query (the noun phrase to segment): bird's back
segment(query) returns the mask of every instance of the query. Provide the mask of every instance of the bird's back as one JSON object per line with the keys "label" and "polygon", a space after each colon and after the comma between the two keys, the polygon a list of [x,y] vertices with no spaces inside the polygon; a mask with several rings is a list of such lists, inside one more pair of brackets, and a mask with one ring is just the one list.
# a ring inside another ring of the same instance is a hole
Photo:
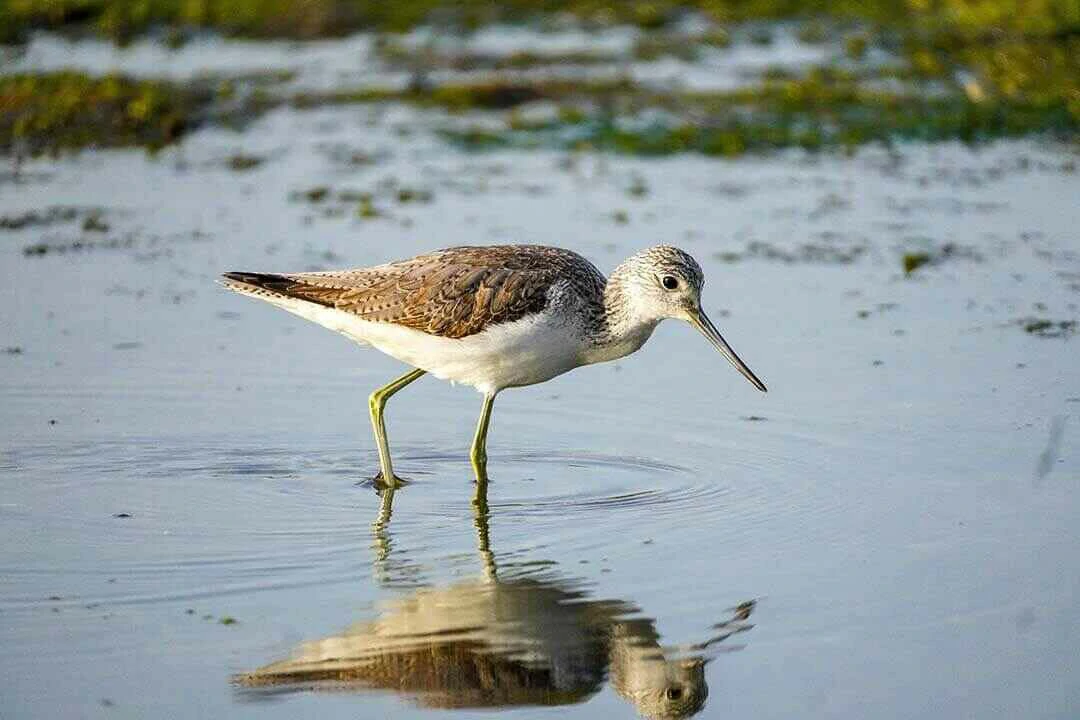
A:
{"label": "bird's back", "polygon": [[602,302],[605,278],[593,264],[578,254],[564,249],[538,245],[458,246],[383,265],[339,271],[279,274],[249,273],[226,273],[226,285],[239,292],[268,299],[287,297],[341,310],[368,321],[392,323],[447,338],[466,338],[496,324],[512,322],[546,309],[552,287],[558,283],[586,304],[599,307]]}

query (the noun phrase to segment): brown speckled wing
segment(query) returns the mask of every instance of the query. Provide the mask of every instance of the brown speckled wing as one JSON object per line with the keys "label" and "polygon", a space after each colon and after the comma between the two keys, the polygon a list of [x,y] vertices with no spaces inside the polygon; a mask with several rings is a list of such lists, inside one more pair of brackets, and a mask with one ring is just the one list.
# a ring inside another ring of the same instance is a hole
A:
{"label": "brown speckled wing", "polygon": [[576,253],[549,246],[455,247],[391,264],[345,271],[272,275],[232,273],[227,278],[268,291],[343,310],[368,320],[398,324],[432,334],[453,338],[468,337],[491,325],[514,321],[543,310],[548,302],[548,289],[563,278],[590,300],[602,293],[604,278],[594,266]]}

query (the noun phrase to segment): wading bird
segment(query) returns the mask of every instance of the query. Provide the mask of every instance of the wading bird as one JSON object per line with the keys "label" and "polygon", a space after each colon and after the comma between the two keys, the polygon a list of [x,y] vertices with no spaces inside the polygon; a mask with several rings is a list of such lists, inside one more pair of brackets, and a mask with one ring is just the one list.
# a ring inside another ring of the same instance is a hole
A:
{"label": "wading bird", "polygon": [[670,246],[654,246],[630,256],[606,279],[590,261],[569,250],[546,246],[511,245],[450,248],[383,265],[340,271],[273,274],[245,272],[225,272],[223,284],[234,291],[266,301],[379,350],[415,368],[370,394],[369,407],[379,454],[383,482],[396,483],[383,419],[387,399],[426,373],[476,388],[484,398],[469,457],[479,480],[486,478],[486,441],[494,399],[504,389],[544,382],[577,367],[617,359],[639,350],[662,319],[686,320],[701,333],[762,393],[766,387],[729,346],[701,308],[702,268],[688,253]]}

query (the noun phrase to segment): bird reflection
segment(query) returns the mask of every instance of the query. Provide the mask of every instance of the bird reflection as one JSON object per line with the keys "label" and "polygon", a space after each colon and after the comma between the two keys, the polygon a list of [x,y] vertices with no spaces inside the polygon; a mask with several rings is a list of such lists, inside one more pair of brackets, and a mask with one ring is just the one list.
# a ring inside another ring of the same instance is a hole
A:
{"label": "bird reflection", "polygon": [[[233,678],[245,695],[310,690],[370,691],[392,690],[427,708],[496,708],[529,705],[553,706],[583,702],[601,689],[605,679],[646,718],[686,718],[702,710],[708,694],[704,668],[717,651],[740,649],[724,641],[753,627],[747,621],[754,608],[753,600],[728,610],[729,618],[713,626],[713,635],[701,643],[663,647],[653,619],[642,617],[637,607],[625,601],[591,599],[580,583],[562,577],[499,577],[489,537],[486,483],[479,483],[473,505],[480,558],[484,568],[482,576],[448,585],[421,588],[380,608],[376,619],[355,624],[340,634],[301,644],[290,657]],[[377,576],[390,552],[389,525],[395,488],[384,488],[378,520],[374,524]]]}

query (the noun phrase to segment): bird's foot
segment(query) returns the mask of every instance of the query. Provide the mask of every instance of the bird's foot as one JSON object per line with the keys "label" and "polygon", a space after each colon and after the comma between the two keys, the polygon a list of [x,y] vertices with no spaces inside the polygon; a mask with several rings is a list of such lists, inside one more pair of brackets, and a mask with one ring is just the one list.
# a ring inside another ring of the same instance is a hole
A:
{"label": "bird's foot", "polygon": [[381,470],[366,482],[374,487],[377,493],[381,493],[384,489],[396,489],[407,485],[411,482],[392,473],[389,477],[388,481]]}

